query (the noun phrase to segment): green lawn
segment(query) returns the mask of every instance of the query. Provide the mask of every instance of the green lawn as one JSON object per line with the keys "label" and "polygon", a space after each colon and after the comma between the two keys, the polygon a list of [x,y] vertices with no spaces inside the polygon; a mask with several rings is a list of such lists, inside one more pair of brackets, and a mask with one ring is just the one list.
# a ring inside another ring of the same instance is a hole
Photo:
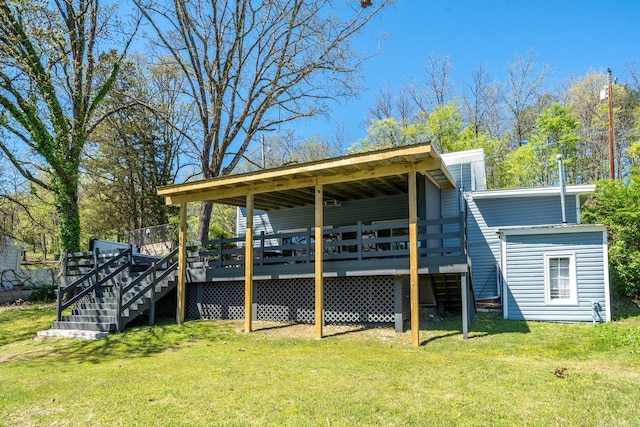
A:
{"label": "green lawn", "polygon": [[458,317],[429,321],[421,332],[422,347],[411,347],[409,333],[395,334],[391,328],[352,331],[341,327],[328,327],[329,338],[313,340],[313,326],[256,325],[261,329],[251,334],[242,334],[240,322],[189,322],[181,327],[168,323],[157,327],[140,327],[94,342],[52,339],[33,339],[37,330],[48,326],[56,314],[50,306],[0,312],[0,426],[128,426],[263,425],[318,426],[403,425],[437,426],[456,425],[530,425],[639,426],[640,414],[640,315],[599,326],[508,321],[492,315],[481,315],[474,321],[469,341],[462,340]]}

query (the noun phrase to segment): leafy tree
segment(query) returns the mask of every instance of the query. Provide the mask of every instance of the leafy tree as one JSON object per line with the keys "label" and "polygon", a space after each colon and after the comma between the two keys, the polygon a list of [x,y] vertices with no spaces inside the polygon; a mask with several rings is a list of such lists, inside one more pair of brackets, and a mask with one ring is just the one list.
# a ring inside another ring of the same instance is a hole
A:
{"label": "leafy tree", "polygon": [[431,138],[432,143],[443,152],[448,152],[461,151],[470,148],[465,142],[469,140],[461,138],[461,134],[466,127],[462,113],[459,111],[456,101],[436,107],[426,120],[426,129]]}
{"label": "leafy tree", "polygon": [[628,181],[599,181],[597,195],[586,204],[583,210],[583,222],[588,223],[599,223],[607,225],[609,232],[609,260],[614,287],[624,295],[640,298],[640,226],[640,180],[638,175],[633,175]]}
{"label": "leafy tree", "polygon": [[98,0],[59,0],[54,2],[26,1],[0,1],[0,124],[13,138],[0,140],[0,149],[24,178],[54,194],[56,210],[60,220],[60,237],[64,248],[74,251],[80,250],[80,224],[78,202],[79,169],[81,154],[87,138],[109,112],[98,114],[99,106],[110,89],[117,74],[122,54],[118,56],[110,73],[103,79],[96,79],[95,69],[101,46],[105,45],[115,19],[115,5],[101,6]]}
{"label": "leafy tree", "polygon": [[[320,114],[328,110],[326,101],[356,95],[359,89],[356,78],[360,57],[351,47],[350,42],[391,0],[382,0],[369,7],[354,6],[353,10],[338,15],[331,0],[312,1],[296,0],[259,1],[241,0],[236,2],[195,0],[188,2],[176,0],[169,4],[148,0],[133,0],[155,31],[160,44],[183,71],[187,80],[185,91],[197,108],[202,137],[193,146],[193,151],[199,154],[201,177],[206,178],[230,174],[242,159],[255,136],[277,125]],[[199,240],[207,240],[212,207],[212,203],[203,203],[200,215]]]}
{"label": "leafy tree", "polygon": [[[176,124],[190,120],[189,108],[179,101],[177,91],[170,82],[181,78],[181,74],[166,66],[157,66],[128,61],[122,64],[123,71],[116,81],[110,94],[105,98],[103,108],[115,109],[119,106],[127,106],[118,110],[102,122],[87,145],[87,155],[82,164],[84,170],[82,206],[83,229],[88,236],[120,240],[127,231],[166,223],[171,211],[156,194],[158,187],[172,183],[179,169],[178,157],[185,138],[185,131],[175,129]],[[104,66],[108,66],[109,62],[105,61]]]}
{"label": "leafy tree", "polygon": [[348,149],[349,153],[363,152],[387,148],[402,146],[429,141],[430,137],[427,130],[426,122],[417,120],[413,123],[403,125],[391,117],[372,121],[368,129],[368,133],[367,137],[351,145]]}

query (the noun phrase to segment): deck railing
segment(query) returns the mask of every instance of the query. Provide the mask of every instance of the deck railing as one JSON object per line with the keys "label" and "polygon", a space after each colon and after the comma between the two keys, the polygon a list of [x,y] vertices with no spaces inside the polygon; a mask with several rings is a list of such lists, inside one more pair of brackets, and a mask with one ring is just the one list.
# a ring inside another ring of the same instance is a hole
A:
{"label": "deck railing", "polygon": [[[401,258],[409,256],[408,220],[398,220],[367,224],[361,222],[351,225],[323,229],[323,260],[329,262],[363,260],[378,258]],[[315,257],[315,234],[313,226],[301,231],[268,234],[263,232],[254,237],[254,266],[282,264],[312,263]],[[466,257],[467,251],[465,221],[461,214],[455,217],[432,220],[423,220],[418,222],[418,251],[420,257],[435,258]],[[190,253],[190,265],[206,268],[237,268],[245,266],[245,237],[226,239],[222,238],[206,242]]]}

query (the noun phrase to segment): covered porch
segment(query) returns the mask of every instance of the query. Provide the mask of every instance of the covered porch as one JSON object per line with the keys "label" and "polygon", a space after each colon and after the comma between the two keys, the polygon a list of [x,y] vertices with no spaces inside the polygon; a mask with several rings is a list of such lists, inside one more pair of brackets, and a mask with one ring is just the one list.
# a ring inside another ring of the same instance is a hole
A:
{"label": "covered porch", "polygon": [[[460,286],[464,337],[468,334],[469,316],[469,267],[464,217],[425,219],[424,206],[430,202],[419,196],[420,177],[424,177],[438,190],[455,188],[456,184],[437,153],[429,143],[347,156],[322,161],[211,179],[161,188],[158,192],[168,204],[180,206],[179,260],[177,298],[177,319],[180,324],[185,320],[187,282],[244,281],[244,319],[246,332],[252,332],[255,317],[254,281],[309,277],[314,281],[314,321],[316,338],[322,338],[325,315],[325,281],[335,277],[387,275],[408,277],[409,286],[411,339],[413,345],[419,345],[419,284],[421,276],[438,273],[460,273],[463,282]],[[189,202],[209,201],[241,207],[245,209],[246,223],[245,234],[234,239],[206,242],[194,261],[188,250],[186,238],[186,207]],[[370,199],[400,194],[406,197],[407,211],[401,219],[379,223],[335,225],[325,223],[325,211],[334,205],[355,200]],[[306,229],[293,232],[254,233],[254,212],[290,209],[302,206],[313,206],[313,222]]]}

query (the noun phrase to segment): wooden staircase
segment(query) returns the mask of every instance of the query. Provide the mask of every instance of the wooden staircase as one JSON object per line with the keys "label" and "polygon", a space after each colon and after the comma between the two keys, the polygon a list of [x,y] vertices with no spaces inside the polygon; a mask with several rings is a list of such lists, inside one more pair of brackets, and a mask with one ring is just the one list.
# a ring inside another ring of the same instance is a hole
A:
{"label": "wooden staircase", "polygon": [[60,287],[58,294],[58,309],[57,318],[48,334],[39,335],[56,335],[55,331],[91,331],[105,333],[125,330],[126,325],[144,313],[149,313],[149,324],[155,323],[155,303],[176,286],[175,270],[177,270],[176,249],[162,259],[151,260],[147,257],[138,257],[129,250],[111,252],[75,253],[66,255],[63,265],[63,276],[65,285]]}
{"label": "wooden staircase", "polygon": [[[460,273],[445,273],[441,274],[432,274],[431,277],[432,288],[435,297],[439,312],[460,312],[462,309],[462,302],[461,287],[462,285]],[[469,283],[470,294],[473,298],[473,289]],[[473,300],[473,305],[475,308],[475,297]],[[469,282],[471,277],[469,273]]]}

